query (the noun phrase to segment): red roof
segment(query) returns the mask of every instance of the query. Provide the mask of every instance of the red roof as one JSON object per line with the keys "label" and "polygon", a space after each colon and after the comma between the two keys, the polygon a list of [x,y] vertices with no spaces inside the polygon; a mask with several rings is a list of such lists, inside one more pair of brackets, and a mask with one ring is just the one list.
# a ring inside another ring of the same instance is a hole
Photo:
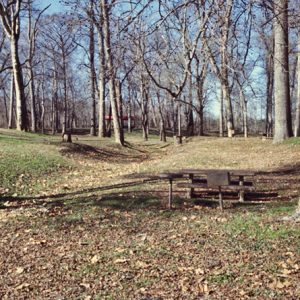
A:
{"label": "red roof", "polygon": [[[113,120],[113,117],[108,115],[106,115],[105,118],[105,120]],[[128,116],[126,115],[125,116],[124,115],[122,119],[124,120],[122,121],[128,121]],[[133,120],[136,118],[133,116],[131,116],[131,119]]]}

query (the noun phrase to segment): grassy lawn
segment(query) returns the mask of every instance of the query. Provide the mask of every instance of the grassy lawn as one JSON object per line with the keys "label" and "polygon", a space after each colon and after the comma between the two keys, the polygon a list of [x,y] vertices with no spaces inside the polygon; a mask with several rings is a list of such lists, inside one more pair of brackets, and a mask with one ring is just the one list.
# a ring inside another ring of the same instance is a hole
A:
{"label": "grassy lawn", "polygon": [[[181,146],[175,146],[171,143],[160,143],[154,135],[148,142],[142,141],[140,134],[135,133],[127,137],[127,148],[121,148],[108,139],[99,140],[93,137],[83,136],[74,137],[72,145],[61,144],[59,137],[18,133],[1,129],[0,134],[0,299],[221,299],[298,299],[300,295],[300,223],[282,223],[278,218],[293,212],[300,189],[300,144],[297,138],[280,145],[254,138],[225,139],[206,137],[189,139]],[[186,203],[179,191],[175,191],[175,209],[171,211],[164,210],[167,186],[160,184],[149,184],[111,190],[104,190],[105,186],[133,180],[127,175],[138,172],[154,173],[183,167],[216,168],[249,168],[264,171],[257,178],[257,185],[261,191],[269,195],[258,203],[248,203],[243,206],[228,204],[223,213],[216,206],[195,202]]]}

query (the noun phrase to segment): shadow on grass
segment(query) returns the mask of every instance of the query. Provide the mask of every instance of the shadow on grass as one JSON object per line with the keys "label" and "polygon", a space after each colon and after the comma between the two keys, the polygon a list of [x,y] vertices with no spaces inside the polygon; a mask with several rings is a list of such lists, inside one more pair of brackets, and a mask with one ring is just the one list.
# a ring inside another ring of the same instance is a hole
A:
{"label": "shadow on grass", "polygon": [[64,147],[60,150],[63,155],[70,155],[77,154],[85,156],[91,159],[100,160],[117,163],[139,162],[144,160],[146,158],[141,155],[126,154],[112,149],[106,149],[100,148],[85,144],[75,143],[63,143]]}
{"label": "shadow on grass", "polygon": [[292,164],[284,165],[284,166],[273,170],[267,171],[261,171],[256,174],[259,176],[264,176],[268,177],[279,176],[298,175],[300,176],[300,163],[295,163],[297,164]]}
{"label": "shadow on grass", "polygon": [[[28,201],[24,199],[14,202],[13,205],[6,206],[0,201],[0,209],[16,209],[22,207],[43,207],[47,208],[64,207],[76,208],[81,207],[97,207],[121,210],[153,209],[162,209],[167,207],[167,197],[160,192],[151,192],[142,190],[140,191],[131,191],[119,193],[115,192],[99,195],[84,196],[84,195],[77,197],[65,197],[53,199],[41,199]],[[175,207],[181,206],[184,200],[176,195],[173,202]]]}
{"label": "shadow on grass", "polygon": [[[158,189],[150,191],[148,190],[111,192],[99,195],[84,195],[84,193],[74,193],[64,194],[63,196],[57,195],[50,197],[35,198],[15,197],[12,202],[11,199],[9,205],[4,205],[5,200],[0,198],[0,209],[16,209],[22,207],[43,207],[47,208],[62,207],[67,207],[71,208],[80,207],[97,207],[122,210],[156,209],[167,209],[168,193],[166,190],[156,190]],[[206,208],[219,208],[218,194],[213,192],[206,193],[205,195],[195,195],[195,198],[187,200],[185,197],[187,191],[175,191],[173,197],[173,209],[191,208],[195,206]],[[246,207],[257,206],[265,203],[267,201],[256,202],[246,201],[242,204],[237,203],[237,196],[232,193],[224,193],[225,204],[240,206]]]}
{"label": "shadow on grass", "polygon": [[[167,184],[165,184],[162,191],[153,190],[143,191],[140,188],[139,191],[123,192],[116,192],[116,190],[141,186],[147,183],[162,181],[156,177],[146,174],[136,174],[139,176],[130,176],[137,181],[106,186],[102,186],[75,191],[71,191],[52,195],[32,197],[22,197],[0,196],[0,209],[11,209],[26,205],[65,205],[65,203],[72,202],[87,204],[92,201],[93,205],[104,206],[106,205],[113,208],[122,209],[157,207],[163,208],[167,199]],[[279,194],[289,189],[300,190],[300,182],[297,178],[300,174],[300,164],[293,165],[289,165],[279,169],[266,172],[259,172],[256,179],[262,187],[258,187],[256,192],[246,192],[246,200],[244,204],[237,203],[236,206],[246,206],[254,202],[285,201],[293,199],[289,194]],[[194,199],[196,205],[211,206],[217,206],[217,202],[210,202],[218,197],[217,193],[211,192],[209,193],[196,194],[196,199]],[[175,197],[174,204],[178,206],[185,202],[184,195],[186,191],[174,191]],[[224,193],[224,200],[234,200],[237,202],[237,193]],[[94,147],[83,145],[83,151],[96,151]],[[97,196],[86,196],[90,193],[106,193],[105,195]],[[4,205],[5,201],[11,203],[10,205]],[[78,149],[82,149],[81,145],[76,145],[80,148]],[[285,181],[285,186],[281,183]]]}

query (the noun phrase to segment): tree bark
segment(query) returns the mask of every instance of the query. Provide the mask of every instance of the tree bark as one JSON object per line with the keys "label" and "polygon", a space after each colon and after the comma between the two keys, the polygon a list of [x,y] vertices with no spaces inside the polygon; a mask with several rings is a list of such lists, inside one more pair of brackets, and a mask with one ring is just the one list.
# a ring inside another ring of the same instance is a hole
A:
{"label": "tree bark", "polygon": [[232,137],[234,134],[234,123],[232,106],[229,87],[228,72],[228,49],[227,51],[228,45],[229,31],[231,23],[231,15],[233,3],[233,0],[227,0],[225,18],[224,22],[225,22],[224,26],[222,30],[221,55],[221,83],[223,94],[223,99],[225,100],[225,104],[227,121],[227,125],[228,137]]}
{"label": "tree bark", "polygon": [[164,120],[162,104],[160,98],[160,93],[158,92],[157,91],[158,108],[159,113],[160,131],[160,141],[165,142],[167,141],[166,137],[166,133],[165,120]]}
{"label": "tree bark", "polygon": [[62,65],[63,83],[64,96],[63,109],[63,119],[62,130],[62,134],[66,133],[68,125],[68,100],[67,81],[67,65],[65,51],[64,47],[64,43],[62,42]]}
{"label": "tree bark", "polygon": [[197,66],[196,77],[197,91],[197,95],[198,105],[197,112],[199,120],[199,135],[202,136],[204,135],[204,95],[203,91],[205,78],[206,78],[207,70],[207,63],[206,63],[201,67],[201,71],[199,70],[200,66],[200,62],[198,58],[196,58]]}
{"label": "tree bark", "polygon": [[14,115],[15,97],[15,92],[13,74],[12,72],[11,76],[11,80],[10,97],[9,112],[8,129],[12,129],[13,127]]}
{"label": "tree bark", "polygon": [[243,90],[241,86],[240,89],[240,95],[242,107],[243,123],[243,129],[244,137],[247,138],[248,136],[248,113],[247,104],[248,104]]}
{"label": "tree bark", "polygon": [[53,78],[52,85],[52,133],[53,135],[57,132],[58,128],[58,113],[57,109],[58,95],[58,76],[57,72],[58,72],[56,68],[56,64],[54,64]]}
{"label": "tree bark", "polygon": [[111,51],[110,30],[110,26],[108,10],[108,0],[101,0],[101,7],[103,15],[103,27],[104,41],[108,74],[109,80],[109,84],[110,98],[112,113],[114,129],[115,142],[121,145],[124,145],[124,141],[122,140],[122,136],[121,131],[124,128],[121,128],[120,123],[118,112],[117,100],[116,93],[115,74],[114,69],[113,59]]}
{"label": "tree bark", "polygon": [[98,35],[99,53],[100,61],[99,82],[99,128],[98,135],[101,139],[102,138],[106,136],[105,115],[105,84],[106,86],[105,77],[105,72],[106,68],[105,63],[104,39],[103,36],[102,27],[101,25],[99,29],[98,27]]}
{"label": "tree bark", "polygon": [[267,74],[267,93],[266,114],[266,136],[270,138],[273,134],[273,97],[274,77],[274,65],[273,54],[269,54],[267,60],[266,68]]}
{"label": "tree bark", "polygon": [[28,58],[29,78],[30,82],[29,83],[30,100],[31,122],[31,131],[36,133],[37,129],[37,120],[36,107],[35,86],[35,80],[33,68],[34,45],[35,41],[34,40],[34,36],[32,32],[32,12],[31,3],[32,2],[28,1],[28,39],[29,49]]}
{"label": "tree bark", "polygon": [[187,132],[188,136],[193,136],[194,134],[194,122],[193,109],[192,104],[193,106],[193,90],[192,73],[192,68],[190,68],[189,73],[189,79],[188,77],[189,83],[189,101],[190,105],[188,107],[188,113],[187,128]]}
{"label": "tree bark", "polygon": [[123,111],[123,102],[122,93],[121,84],[119,80],[116,80],[116,86],[115,84],[116,90],[117,104],[118,110],[118,114],[120,122],[120,126],[121,128],[120,132],[122,144],[123,144],[125,140],[124,139],[124,128]]}
{"label": "tree bark", "polygon": [[146,142],[148,139],[148,103],[149,99],[148,88],[146,85],[144,76],[142,74],[141,79],[140,96],[141,94],[140,104],[142,119],[142,128],[143,138]]}
{"label": "tree bark", "polygon": [[132,101],[131,96],[132,96],[131,92],[130,85],[128,85],[128,113],[127,111],[128,117],[128,132],[131,133],[132,131]]}
{"label": "tree bark", "polygon": [[274,0],[274,11],[275,15],[274,20],[274,38],[275,42],[274,53],[274,86],[275,94],[274,92],[275,104],[275,126],[274,143],[282,142],[284,140],[288,138],[292,135],[291,120],[290,95],[289,82],[289,70],[288,47],[288,0]]}
{"label": "tree bark", "polygon": [[300,135],[300,31],[298,34],[298,42],[297,67],[297,98],[296,111],[295,124],[294,135],[295,137],[299,137]]}
{"label": "tree bark", "polygon": [[3,97],[4,107],[5,111],[5,115],[6,125],[8,125],[9,117],[8,112],[7,101],[7,97],[6,97],[7,95],[4,87],[2,87]]}
{"label": "tree bark", "polygon": [[[95,73],[96,75],[95,66],[95,48],[94,31],[94,27],[93,22],[91,19],[89,26],[90,26],[89,31],[89,50],[90,66],[90,70],[91,92],[91,97],[92,103],[91,118],[90,135],[92,136],[96,136],[96,82]],[[94,12],[94,1],[92,0],[90,2],[90,10],[91,18],[93,18]]]}
{"label": "tree bark", "polygon": [[223,91],[221,88],[220,102],[220,106],[219,123],[219,136],[222,137],[224,136],[224,118],[223,101]]}
{"label": "tree bark", "polygon": [[3,26],[5,32],[10,41],[10,45],[12,66],[14,76],[13,76],[15,88],[16,98],[16,123],[17,130],[24,131],[28,131],[28,119],[26,105],[26,100],[25,96],[23,79],[22,66],[20,62],[18,45],[20,34],[20,12],[21,0],[15,0],[17,1],[10,2],[5,6],[0,2],[0,16]]}
{"label": "tree bark", "polygon": [[23,80],[22,69],[19,58],[18,47],[18,40],[15,35],[13,35],[10,40],[11,44],[11,56],[14,76],[14,82],[16,98],[16,113],[17,125],[16,123],[17,130],[23,131],[27,131],[28,129],[28,121],[26,105],[26,100],[24,90],[24,85]]}

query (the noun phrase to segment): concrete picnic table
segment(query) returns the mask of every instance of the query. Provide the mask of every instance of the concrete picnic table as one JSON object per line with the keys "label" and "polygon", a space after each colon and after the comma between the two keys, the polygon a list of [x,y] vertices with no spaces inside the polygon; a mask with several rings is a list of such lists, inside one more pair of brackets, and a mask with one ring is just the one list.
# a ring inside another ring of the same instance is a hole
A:
{"label": "concrete picnic table", "polygon": [[[245,190],[249,191],[254,189],[252,180],[245,185],[245,177],[249,177],[253,178],[258,171],[253,170],[221,169],[182,169],[172,172],[165,172],[158,174],[159,178],[163,179],[167,179],[169,182],[169,187],[168,208],[171,208],[172,204],[173,192],[173,181],[177,179],[188,178],[190,182],[186,183],[178,183],[177,186],[184,188],[188,188],[187,197],[192,199],[195,188],[201,188],[205,190],[217,189],[219,193],[219,201],[221,209],[223,209],[223,197],[222,192],[223,190],[238,191],[239,193],[239,201],[244,203],[245,195]],[[236,182],[232,180],[232,177],[238,177],[238,181]]]}

